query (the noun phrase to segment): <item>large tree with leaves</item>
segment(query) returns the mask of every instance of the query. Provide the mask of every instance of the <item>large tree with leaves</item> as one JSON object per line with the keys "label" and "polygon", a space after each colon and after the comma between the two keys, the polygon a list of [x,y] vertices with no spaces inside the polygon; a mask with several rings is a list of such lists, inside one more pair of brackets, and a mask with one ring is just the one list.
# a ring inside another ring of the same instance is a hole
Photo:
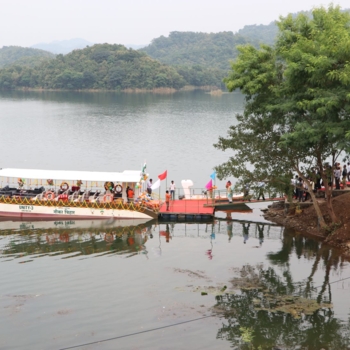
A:
{"label": "large tree with leaves", "polygon": [[[349,153],[350,143],[346,136],[350,128],[350,15],[331,5],[328,9],[322,7],[313,10],[311,18],[301,14],[294,18],[290,15],[278,21],[279,33],[275,47],[263,46],[258,50],[251,46],[243,46],[239,48],[240,53],[236,61],[232,62],[232,71],[225,81],[230,92],[238,88],[247,96],[244,114],[237,116],[238,124],[230,127],[227,138],[221,137],[215,147],[223,150],[232,149],[235,153],[226,163],[217,167],[218,176],[222,178],[230,175],[258,180],[266,179],[276,183],[282,182],[295,171],[310,185],[307,175],[314,166],[318,169],[326,187],[328,211],[332,222],[336,222],[337,218],[333,210],[331,198],[332,187],[328,186],[326,161],[333,163],[339,155]],[[321,226],[327,226],[311,190],[310,191]],[[251,163],[253,167],[245,167]]]}

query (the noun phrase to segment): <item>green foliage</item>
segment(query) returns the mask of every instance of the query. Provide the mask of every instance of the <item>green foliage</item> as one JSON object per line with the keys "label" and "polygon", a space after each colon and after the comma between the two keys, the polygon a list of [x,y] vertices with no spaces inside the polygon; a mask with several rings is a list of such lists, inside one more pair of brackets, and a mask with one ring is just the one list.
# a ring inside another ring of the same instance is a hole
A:
{"label": "green foliage", "polygon": [[275,21],[267,25],[261,25],[263,24],[258,25],[254,24],[255,25],[247,25],[238,31],[238,34],[246,38],[250,41],[250,40],[259,42],[260,43],[271,45],[274,45],[275,42],[277,37],[278,32],[278,28]]}
{"label": "green foliage", "polygon": [[179,66],[175,67],[178,73],[182,76],[188,86],[189,85],[198,87],[205,86],[216,86],[224,89],[225,87],[222,81],[226,73],[218,69],[208,68],[196,65],[198,66],[186,67],[188,66]]}
{"label": "green foliage", "polygon": [[28,66],[33,67],[42,63],[47,60],[52,59],[56,56],[49,52],[37,49],[20,47],[16,46],[5,46],[0,49],[0,68],[14,64]]}
{"label": "green foliage", "polygon": [[169,37],[162,36],[153,40],[150,45],[139,50],[146,53],[153,58],[158,60],[163,63],[177,67],[178,71],[184,78],[189,85],[197,86],[214,85],[221,87],[222,83],[222,79],[226,76],[230,66],[230,61],[237,57],[238,53],[237,49],[237,45],[243,45],[249,42],[257,43],[254,39],[248,40],[241,35],[230,32],[211,33],[181,32],[171,32]]}
{"label": "green foliage", "polygon": [[338,228],[342,226],[341,222],[335,222],[325,227],[324,226],[324,230],[327,236],[331,236]]}
{"label": "green foliage", "polygon": [[22,87],[32,87],[48,89],[106,89],[121,90],[126,89],[181,88],[186,83],[183,77],[177,72],[175,68],[166,66],[150,58],[145,54],[125,47],[121,45],[100,44],[80,50],[76,50],[69,54],[65,55],[57,55],[55,59],[41,63],[40,67],[11,66],[4,69],[0,70],[0,88],[5,89],[10,89]]}
{"label": "green foliage", "polygon": [[[258,25],[254,24],[255,25],[246,25],[236,33],[244,37],[251,43],[256,42],[273,46],[276,42],[278,34],[278,26],[276,20],[267,25],[261,25],[263,24]],[[302,11],[290,15],[295,19],[300,13],[310,18],[312,17],[312,11]]]}
{"label": "green foliage", "polygon": [[218,68],[227,71],[230,66],[230,61],[235,58],[238,54],[236,46],[248,43],[246,38],[238,34],[233,34],[233,32],[208,33],[192,32],[179,32],[175,31],[170,33],[168,38],[162,36],[153,40],[150,45],[139,50],[145,52],[150,56],[166,64],[184,66],[199,66],[211,68]]}
{"label": "green foliage", "polygon": [[[232,91],[239,88],[246,96],[246,104],[244,114],[238,117],[238,124],[230,127],[227,138],[220,137],[216,147],[223,150],[232,149],[234,154],[227,163],[217,167],[218,177],[222,178],[231,175],[254,180],[268,179],[279,182],[294,170],[301,176],[309,172],[311,167],[315,166],[320,170],[324,183],[328,183],[324,161],[330,157],[339,155],[342,151],[350,152],[350,141],[345,137],[350,129],[350,101],[349,97],[350,79],[350,13],[341,12],[338,7],[330,6],[328,10],[321,8],[313,10],[311,18],[303,13],[294,18],[291,14],[278,23],[279,33],[275,48],[264,45],[259,50],[251,46],[238,47],[240,55],[232,65],[232,71],[225,81],[228,89]],[[328,203],[333,222],[336,220],[330,201]],[[245,164],[253,164],[255,169],[247,169]],[[314,201],[316,211],[320,212],[316,201]]]}
{"label": "green foliage", "polygon": [[252,343],[252,342],[254,338],[253,334],[253,330],[252,328],[244,327],[240,327],[239,330],[241,331],[241,335],[242,341],[249,344]]}

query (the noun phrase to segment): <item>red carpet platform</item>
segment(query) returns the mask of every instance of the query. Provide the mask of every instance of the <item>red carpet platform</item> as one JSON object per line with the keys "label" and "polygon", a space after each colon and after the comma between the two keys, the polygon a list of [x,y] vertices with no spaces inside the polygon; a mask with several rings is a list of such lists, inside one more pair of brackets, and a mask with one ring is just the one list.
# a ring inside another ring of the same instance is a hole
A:
{"label": "red carpet platform", "polygon": [[188,215],[209,215],[213,216],[215,208],[213,207],[204,207],[204,205],[208,203],[207,200],[188,200],[182,199],[184,200],[174,200],[170,201],[169,211],[166,210],[166,206],[165,202],[160,209],[160,214],[167,214]]}

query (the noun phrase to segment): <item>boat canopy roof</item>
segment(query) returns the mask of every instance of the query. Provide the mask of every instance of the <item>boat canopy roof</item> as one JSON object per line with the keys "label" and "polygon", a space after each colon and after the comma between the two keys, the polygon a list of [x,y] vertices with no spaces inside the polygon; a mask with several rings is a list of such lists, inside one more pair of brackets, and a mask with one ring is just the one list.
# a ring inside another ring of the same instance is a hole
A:
{"label": "boat canopy roof", "polygon": [[27,169],[22,169],[6,168],[4,169],[0,169],[0,177],[22,178],[25,179],[43,179],[62,180],[66,180],[99,181],[104,182],[108,181],[130,183],[136,183],[140,181],[141,175],[141,171],[128,170],[121,172],[101,172],[79,171],[51,170]]}

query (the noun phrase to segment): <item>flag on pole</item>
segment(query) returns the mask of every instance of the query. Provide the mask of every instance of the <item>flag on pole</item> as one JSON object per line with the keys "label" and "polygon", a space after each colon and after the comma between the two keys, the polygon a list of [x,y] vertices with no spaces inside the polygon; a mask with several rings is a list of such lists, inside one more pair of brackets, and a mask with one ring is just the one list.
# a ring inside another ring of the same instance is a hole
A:
{"label": "flag on pole", "polygon": [[212,181],[211,179],[206,185],[205,188],[208,190],[212,189],[213,186]]}
{"label": "flag on pole", "polygon": [[151,189],[154,190],[160,187],[161,180],[159,178],[157,181],[152,184]]}
{"label": "flag on pole", "polygon": [[159,175],[158,174],[158,179],[161,180],[162,180],[166,179],[167,175],[167,169],[165,172]]}
{"label": "flag on pole", "polygon": [[214,171],[210,176],[211,179],[214,180],[216,179],[216,171]]}

